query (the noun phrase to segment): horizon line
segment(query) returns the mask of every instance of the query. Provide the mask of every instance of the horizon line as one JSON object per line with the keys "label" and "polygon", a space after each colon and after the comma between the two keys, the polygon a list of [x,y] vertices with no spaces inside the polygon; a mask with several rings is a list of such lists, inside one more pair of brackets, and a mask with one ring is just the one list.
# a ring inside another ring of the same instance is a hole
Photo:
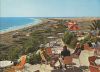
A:
{"label": "horizon line", "polygon": [[[100,18],[100,16],[97,17],[95,16],[91,16],[91,17],[90,16],[83,16],[83,17],[74,17],[74,16],[73,17],[55,17],[55,16],[53,17],[53,16],[49,16],[49,17],[44,16],[43,18]],[[28,17],[28,16],[11,16],[11,17]],[[42,18],[42,16],[38,16],[34,18]],[[34,16],[29,16],[29,17],[34,17]],[[7,17],[10,17],[10,16],[7,16]],[[5,18],[6,16],[4,16]]]}

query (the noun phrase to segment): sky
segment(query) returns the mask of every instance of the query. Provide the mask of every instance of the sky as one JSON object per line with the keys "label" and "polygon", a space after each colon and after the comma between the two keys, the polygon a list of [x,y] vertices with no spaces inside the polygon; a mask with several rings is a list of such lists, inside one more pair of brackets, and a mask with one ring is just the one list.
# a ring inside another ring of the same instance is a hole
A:
{"label": "sky", "polygon": [[100,17],[100,0],[0,0],[0,17]]}

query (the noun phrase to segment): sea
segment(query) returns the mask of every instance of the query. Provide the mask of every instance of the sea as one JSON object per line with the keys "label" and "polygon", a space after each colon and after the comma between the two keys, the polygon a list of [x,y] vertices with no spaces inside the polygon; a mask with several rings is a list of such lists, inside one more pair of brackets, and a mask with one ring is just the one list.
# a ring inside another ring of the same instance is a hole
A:
{"label": "sea", "polygon": [[35,25],[39,23],[40,23],[41,20],[39,18],[29,17],[0,17],[0,34],[11,31],[20,29],[26,27],[33,25]]}

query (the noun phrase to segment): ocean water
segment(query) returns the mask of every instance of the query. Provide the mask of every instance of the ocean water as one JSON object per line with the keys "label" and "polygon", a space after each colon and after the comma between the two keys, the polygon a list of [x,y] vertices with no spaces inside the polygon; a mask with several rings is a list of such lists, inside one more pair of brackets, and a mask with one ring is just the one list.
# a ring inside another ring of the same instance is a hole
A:
{"label": "ocean water", "polygon": [[33,25],[37,24],[41,21],[37,18],[23,17],[0,17],[0,33],[11,31],[15,30],[26,27],[32,25]]}

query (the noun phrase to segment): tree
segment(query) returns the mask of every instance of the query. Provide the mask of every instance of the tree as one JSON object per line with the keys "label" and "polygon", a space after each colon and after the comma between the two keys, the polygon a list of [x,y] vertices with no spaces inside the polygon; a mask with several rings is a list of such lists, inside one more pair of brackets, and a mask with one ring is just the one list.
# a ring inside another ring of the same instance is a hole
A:
{"label": "tree", "polygon": [[74,48],[77,42],[77,38],[75,34],[71,32],[66,32],[64,35],[64,37],[62,39],[64,43],[69,45],[73,48]]}
{"label": "tree", "polygon": [[90,29],[93,30],[100,30],[100,20],[93,20],[92,23],[92,25],[90,25]]}

